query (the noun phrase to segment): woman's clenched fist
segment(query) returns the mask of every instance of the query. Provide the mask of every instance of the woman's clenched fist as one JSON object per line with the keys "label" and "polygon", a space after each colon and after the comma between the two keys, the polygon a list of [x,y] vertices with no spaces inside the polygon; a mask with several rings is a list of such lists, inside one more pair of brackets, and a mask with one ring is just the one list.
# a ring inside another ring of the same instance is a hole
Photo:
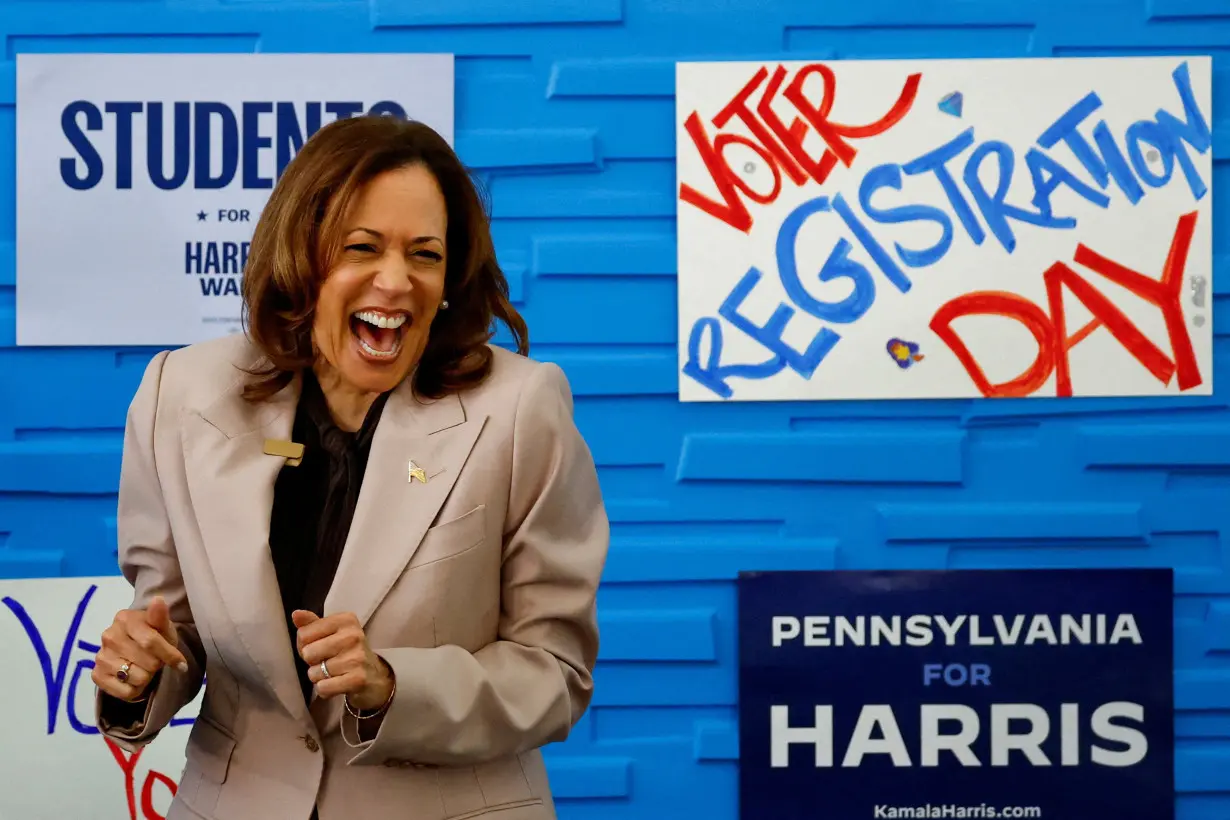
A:
{"label": "woman's clenched fist", "polygon": [[163,666],[171,666],[185,673],[188,668],[186,659],[179,649],[177,632],[169,617],[169,608],[161,596],[153,598],[147,610],[122,610],[117,613],[112,624],[102,633],[100,650],[96,656],[91,679],[100,690],[118,699],[130,702],[140,700],[156,674]]}

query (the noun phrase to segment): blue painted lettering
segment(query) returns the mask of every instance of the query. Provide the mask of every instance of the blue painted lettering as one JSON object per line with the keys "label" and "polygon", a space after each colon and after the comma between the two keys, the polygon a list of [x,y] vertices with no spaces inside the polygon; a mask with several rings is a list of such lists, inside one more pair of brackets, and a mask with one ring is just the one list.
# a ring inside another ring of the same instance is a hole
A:
{"label": "blue painted lettering", "polygon": [[[92,721],[83,721],[76,715],[77,690],[82,668],[93,669],[92,655],[98,651],[97,647],[78,640],[78,635],[83,618],[90,601],[97,590],[97,585],[90,585],[76,609],[56,659],[54,670],[50,650],[33,620],[21,603],[11,597],[0,599],[13,614],[24,629],[39,663],[45,684],[47,715],[47,735],[54,734],[61,703],[64,703],[70,725],[77,732],[88,735],[99,733]],[[70,681],[67,671],[74,647],[91,652],[91,657],[79,661]],[[67,682],[67,700],[63,699]]]}
{"label": "blue painted lettering", "polygon": [[1109,197],[1081,181],[1065,167],[1051,157],[1036,148],[1032,147],[1026,152],[1025,159],[1035,192],[1032,204],[1045,219],[1053,219],[1053,209],[1051,197],[1060,186],[1067,186],[1087,201],[1101,208],[1106,208],[1109,204]]}
{"label": "blue painted lettering", "polygon": [[842,195],[838,193],[833,202],[833,210],[839,214],[850,230],[888,279],[903,293],[910,290],[911,283],[888,253],[856,216]]}
{"label": "blue painted lettering", "polygon": [[[1128,127],[1125,137],[1130,164],[1136,175],[1153,188],[1160,188],[1168,182],[1173,172],[1175,157],[1167,134],[1158,124],[1146,121],[1139,121]],[[1155,174],[1149,165],[1141,147],[1142,142],[1156,149],[1163,167],[1162,174]]]}
{"label": "blue painted lettering", "polygon": [[[849,258],[850,244],[846,239],[839,239],[817,276],[822,283],[838,279],[848,279],[852,284],[850,295],[840,302],[823,302],[810,295],[803,286],[798,272],[795,251],[798,234],[804,222],[813,214],[831,210],[828,197],[818,197],[796,208],[783,222],[778,234],[776,250],[779,277],[787,294],[799,308],[821,320],[837,323],[850,323],[862,316],[875,299],[875,285],[870,272],[866,267]],[[785,306],[779,306],[778,311],[782,310]]]}
{"label": "blue painted lettering", "polygon": [[[980,145],[968,159],[964,172],[964,181],[979,208],[984,220],[991,232],[1009,254],[1014,251],[1016,244],[1015,236],[1008,222],[1009,217],[1019,221],[1047,228],[1074,228],[1077,221],[1073,218],[1055,218],[1006,203],[1005,198],[1010,187],[1015,161],[1011,146],[1001,141],[989,141]],[[993,153],[998,160],[996,191],[989,195],[979,175],[983,159]]]}
{"label": "blue painted lettering", "polygon": [[[80,688],[83,684],[93,691],[93,684],[89,676],[94,666],[94,658],[100,650],[100,645],[79,638],[81,625],[90,603],[98,589],[97,585],[91,584],[77,605],[54,664],[49,647],[37,625],[22,604],[10,596],[0,599],[22,626],[38,661],[45,685],[47,714],[46,731],[48,735],[55,733],[62,703],[70,728],[83,735],[100,734],[91,715],[84,721],[77,712]],[[79,658],[69,678],[67,672],[74,648],[86,654],[84,658]],[[195,721],[192,717],[178,717],[169,722],[171,726],[189,725]]]}
{"label": "blue painted lettering", "polygon": [[[734,390],[726,383],[729,378],[764,379],[777,374],[785,368],[786,362],[781,356],[775,355],[765,362],[754,364],[721,365],[722,344],[722,326],[716,318],[706,317],[699,320],[693,325],[688,341],[688,358],[683,367],[683,372],[722,398],[730,398]],[[709,345],[707,356],[702,356],[702,347],[707,337]]]}
{"label": "blue painted lettering", "polygon": [[786,343],[783,338],[787,324],[796,312],[793,307],[780,303],[765,325],[758,325],[738,311],[743,303],[762,277],[762,272],[751,267],[717,310],[720,316],[761,344],[774,355],[774,364],[779,359],[796,372],[808,378],[838,340],[839,336],[826,327],[814,336],[806,351],[798,351]]}
{"label": "blue painted lettering", "polygon": [[902,189],[902,167],[894,164],[885,164],[872,169],[864,178],[859,190],[860,207],[869,218],[880,224],[898,224],[922,221],[934,222],[940,227],[941,235],[938,241],[929,248],[918,250],[906,248],[899,243],[894,243],[894,248],[904,264],[914,268],[923,268],[934,264],[947,253],[953,239],[953,227],[951,219],[941,208],[920,204],[881,208],[872,204],[871,199],[875,192],[883,188]]}
{"label": "blue painted lettering", "polygon": [[974,143],[974,128],[970,127],[952,140],[931,151],[905,164],[902,168],[906,174],[913,176],[931,172],[940,183],[949,201],[950,205],[971,239],[978,246],[985,240],[985,234],[946,165],[948,161],[957,157]]}
{"label": "blue painted lettering", "polygon": [[1110,176],[1131,204],[1136,205],[1144,195],[1142,188],[1132,173],[1122,152],[1116,143],[1107,123],[1103,121],[1095,127],[1093,133],[1095,142],[1102,153],[1102,158],[1109,172]]}
{"label": "blue painted lettering", "polygon": [[[1175,162],[1179,165],[1194,199],[1201,200],[1207,193],[1207,186],[1192,162],[1187,147],[1203,155],[1212,147],[1211,130],[1193,95],[1188,65],[1184,61],[1171,74],[1183,111],[1182,120],[1164,109],[1157,110],[1153,121],[1141,120],[1127,127],[1124,140],[1129,155],[1124,156],[1106,122],[1102,121],[1092,128],[1096,148],[1076,129],[1103,105],[1097,93],[1089,93],[1044,131],[1038,140],[1039,146],[1048,150],[1061,141],[1066,144],[1099,187],[1105,188],[1111,179],[1132,205],[1138,203],[1144,194],[1136,175],[1152,187],[1162,187],[1170,181]],[[1146,154],[1140,150],[1142,141],[1155,149],[1163,166],[1163,173],[1159,175],[1149,167]]]}
{"label": "blue painted lettering", "polygon": [[1061,140],[1065,143],[1098,185],[1104,188],[1109,180],[1108,170],[1098,153],[1076,128],[1103,105],[1100,98],[1095,92],[1090,92],[1062,115],[1040,135],[1037,141],[1042,148],[1050,150]]}
{"label": "blue painted lettering", "polygon": [[1193,197],[1198,200],[1205,196],[1208,189],[1196,170],[1185,148],[1184,143],[1200,154],[1206,153],[1212,147],[1212,136],[1210,127],[1194,99],[1188,66],[1185,61],[1172,72],[1172,78],[1179,94],[1184,113],[1184,119],[1180,120],[1163,109],[1159,109],[1155,116],[1157,123],[1169,139],[1170,149],[1183,171]]}

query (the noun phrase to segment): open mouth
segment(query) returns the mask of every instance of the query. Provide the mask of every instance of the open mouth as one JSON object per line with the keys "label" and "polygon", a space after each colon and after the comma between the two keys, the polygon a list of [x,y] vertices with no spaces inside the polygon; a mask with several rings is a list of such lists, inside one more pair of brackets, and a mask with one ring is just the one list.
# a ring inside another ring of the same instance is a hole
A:
{"label": "open mouth", "polygon": [[412,322],[410,315],[404,312],[388,313],[363,309],[352,314],[350,318],[350,326],[361,350],[368,356],[377,360],[395,358],[400,351],[405,332]]}

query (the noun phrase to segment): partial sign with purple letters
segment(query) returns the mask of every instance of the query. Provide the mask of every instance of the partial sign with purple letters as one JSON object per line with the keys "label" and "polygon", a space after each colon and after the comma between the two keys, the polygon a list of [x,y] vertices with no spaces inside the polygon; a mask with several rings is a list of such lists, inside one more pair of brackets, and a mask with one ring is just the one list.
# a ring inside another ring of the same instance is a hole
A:
{"label": "partial sign with purple letters", "polygon": [[113,577],[0,580],[0,652],[9,667],[0,680],[0,701],[11,705],[0,740],[0,761],[8,782],[23,787],[0,789],[0,818],[95,818],[99,820],[162,820],[171,805],[185,761],[185,746],[203,695],[199,694],[151,744],[131,754],[100,734],[94,723],[95,686],[91,676],[102,633],[118,611],[131,606],[133,588],[119,575]]}

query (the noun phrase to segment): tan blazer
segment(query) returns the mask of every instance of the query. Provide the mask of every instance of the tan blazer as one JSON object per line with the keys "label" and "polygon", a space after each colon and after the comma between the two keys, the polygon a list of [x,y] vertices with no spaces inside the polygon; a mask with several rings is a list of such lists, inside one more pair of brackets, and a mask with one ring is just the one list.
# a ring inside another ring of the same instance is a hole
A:
{"label": "tan blazer", "polygon": [[[109,698],[98,698],[98,728],[130,751],[152,740],[197,693],[207,672],[202,709],[188,740],[187,761],[168,820],[200,817],[230,820],[307,820],[315,803],[323,820],[463,820],[551,820],[556,816],[539,746],[564,739],[590,703],[598,644],[594,598],[608,548],[609,528],[591,455],[573,423],[571,393],[561,369],[495,348],[493,374],[480,387],[433,402],[419,401],[406,381],[389,399],[376,431],[355,516],[324,614],[355,612],[372,646],[396,671],[397,694],[374,740],[362,743],[340,699],[303,701],[267,542],[274,484],[285,459],[264,453],[265,439],[290,439],[299,388],[298,381],[261,406],[242,400],[240,366],[256,360],[253,347],[238,335],[155,356],[128,411],[118,510],[120,563],[140,609],[157,593],[166,597],[191,669],[184,675],[165,667],[141,726],[127,732],[108,721]],[[411,460],[426,473],[426,484],[409,478]]]}

